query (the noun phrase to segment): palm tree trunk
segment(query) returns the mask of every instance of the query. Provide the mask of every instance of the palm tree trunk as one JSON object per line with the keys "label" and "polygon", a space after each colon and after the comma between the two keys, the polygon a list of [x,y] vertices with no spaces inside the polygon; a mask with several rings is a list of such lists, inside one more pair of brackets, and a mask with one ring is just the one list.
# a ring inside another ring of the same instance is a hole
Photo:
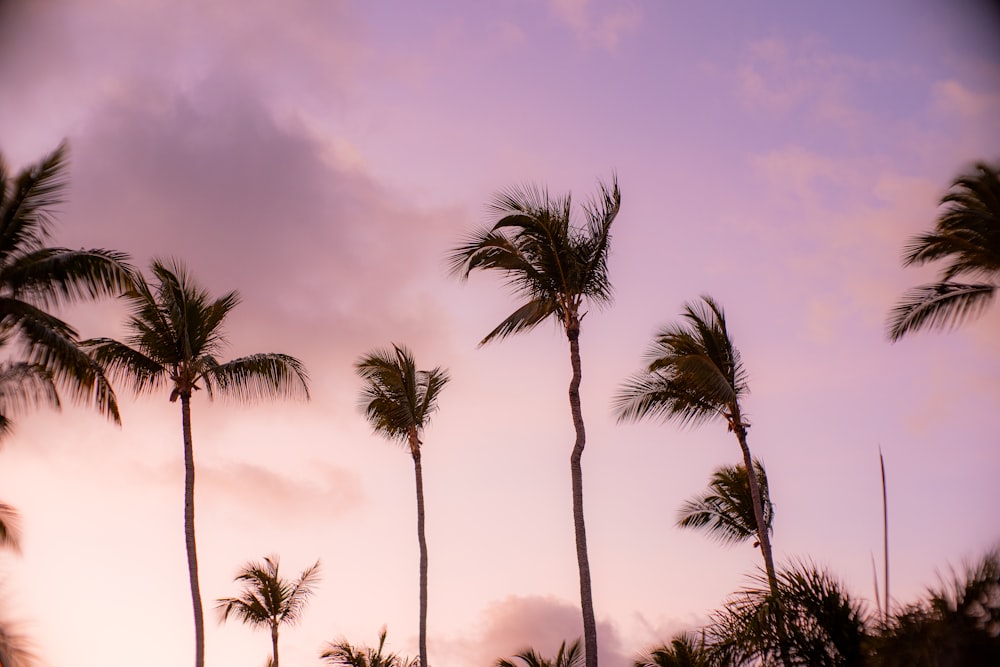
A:
{"label": "palm tree trunk", "polygon": [[425,515],[420,448],[420,444],[416,434],[411,432],[410,439],[411,451],[414,463],[417,503],[417,529],[420,555],[419,572],[419,657],[421,667],[427,667],[427,655],[426,636],[428,593],[427,583],[428,565],[427,546],[425,534]]}
{"label": "palm tree trunk", "polygon": [[572,486],[573,512],[577,555],[580,580],[581,605],[583,618],[586,667],[597,667],[598,663],[596,623],[592,597],[592,591],[584,516],[583,494],[582,457],[585,446],[586,438],[580,396],[582,373],[579,343],[579,320],[574,317],[567,329],[567,335],[569,339],[572,370],[572,377],[569,387],[569,399],[576,436],[574,447],[570,459]]}
{"label": "palm tree trunk", "polygon": [[734,410],[733,429],[738,439],[747,471],[754,508],[755,519],[757,526],[757,533],[772,599],[775,605],[776,630],[783,664],[787,667],[791,667],[791,662],[785,629],[781,598],[780,598],[769,535],[763,516],[763,507],[759,484],[746,438],[746,427],[742,422],[738,408]]}
{"label": "palm tree trunk", "polygon": [[195,667],[204,667],[204,618],[198,576],[198,568],[195,537],[194,510],[194,493],[195,473],[191,425],[190,396],[182,395],[180,399],[182,410],[182,428],[184,444],[185,486],[185,505],[184,518],[185,540],[192,600],[195,625]]}
{"label": "palm tree trunk", "polygon": [[278,627],[276,623],[271,626],[272,650],[272,658],[271,667],[279,667],[278,644]]}

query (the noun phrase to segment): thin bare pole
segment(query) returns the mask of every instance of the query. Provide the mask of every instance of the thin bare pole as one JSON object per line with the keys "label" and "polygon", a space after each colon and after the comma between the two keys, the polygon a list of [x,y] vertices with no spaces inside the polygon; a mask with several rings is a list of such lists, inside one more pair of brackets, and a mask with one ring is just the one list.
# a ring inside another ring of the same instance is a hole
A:
{"label": "thin bare pole", "polygon": [[889,589],[889,563],[888,540],[888,525],[887,502],[886,479],[885,467],[881,447],[879,447],[879,453],[882,483],[883,503],[884,563],[885,595],[884,620],[887,625],[889,621],[890,604]]}

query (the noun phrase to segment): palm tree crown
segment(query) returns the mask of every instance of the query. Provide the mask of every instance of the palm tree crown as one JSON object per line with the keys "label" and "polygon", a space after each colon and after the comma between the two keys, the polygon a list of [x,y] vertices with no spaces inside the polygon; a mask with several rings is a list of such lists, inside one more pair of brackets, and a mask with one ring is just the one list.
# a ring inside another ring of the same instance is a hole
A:
{"label": "palm tree crown", "polygon": [[0,155],[0,346],[13,345],[19,350],[21,360],[0,363],[0,436],[9,431],[10,415],[38,405],[60,406],[57,385],[66,388],[75,400],[92,403],[101,413],[119,423],[117,400],[101,370],[80,347],[76,330],[67,323],[49,312],[51,308],[84,300],[119,294],[131,283],[126,254],[102,249],[72,249],[49,246],[54,219],[53,209],[62,203],[67,184],[68,150],[65,143],[39,161],[13,176]]}
{"label": "palm tree crown", "polygon": [[151,286],[140,276],[124,295],[133,310],[126,326],[132,332],[123,343],[105,338],[86,341],[94,356],[113,377],[130,385],[136,393],[148,393],[166,386],[170,387],[170,401],[192,396],[194,391],[204,388],[210,399],[217,393],[244,402],[267,397],[301,395],[308,398],[307,375],[300,361],[287,355],[272,353],[254,354],[221,364],[217,357],[224,349],[227,342],[222,330],[225,319],[240,301],[238,293],[233,291],[215,299],[195,284],[180,262],[154,260],[151,269],[156,282]]}
{"label": "palm tree crown", "polygon": [[152,285],[139,275],[124,296],[132,310],[126,325],[131,334],[122,342],[107,338],[93,339],[83,343],[106,372],[129,385],[137,393],[147,393],[163,387],[170,387],[170,402],[180,400],[184,451],[185,485],[184,518],[186,547],[195,629],[195,667],[204,666],[204,621],[199,582],[194,519],[194,486],[195,472],[190,405],[193,392],[204,388],[210,400],[216,393],[244,402],[270,397],[300,395],[308,398],[307,375],[300,361],[287,355],[274,353],[255,354],[222,363],[216,358],[224,349],[226,341],[222,329],[226,317],[240,301],[235,290],[215,300],[195,284],[180,263],[155,260],[151,268],[155,280]]}
{"label": "palm tree crown", "polygon": [[421,667],[418,658],[407,658],[394,653],[384,653],[384,647],[387,635],[387,629],[384,625],[379,634],[379,642],[376,648],[361,646],[356,647],[350,644],[346,639],[335,642],[328,642],[320,657],[330,665],[338,667]]}
{"label": "palm tree crown", "polygon": [[429,371],[418,371],[412,354],[406,347],[393,344],[393,350],[377,350],[362,357],[355,364],[356,373],[364,380],[360,403],[367,419],[377,433],[405,444],[409,447],[414,465],[417,512],[417,530],[419,550],[419,660],[421,665],[427,665],[427,616],[428,594],[427,590],[428,556],[425,532],[425,515],[421,455],[421,435],[437,405],[440,392],[450,379],[448,373],[439,367]]}
{"label": "palm tree crown", "polygon": [[279,573],[279,559],[275,556],[266,556],[262,562],[248,562],[234,580],[245,584],[241,597],[219,599],[217,608],[223,623],[232,615],[251,627],[263,627],[270,630],[272,638],[272,667],[279,667],[278,644],[279,626],[293,624],[298,621],[319,577],[319,561],[307,568],[293,581],[284,580]]}
{"label": "palm tree crown", "polygon": [[436,410],[440,392],[449,380],[448,372],[439,367],[429,371],[417,371],[412,353],[406,347],[393,344],[392,350],[377,350],[359,359],[355,364],[356,372],[365,381],[360,401],[365,416],[376,432],[391,440],[399,441],[408,445],[411,449],[420,445],[419,435],[429,422],[431,416]]}
{"label": "palm tree crown", "polygon": [[[890,314],[888,332],[890,340],[895,341],[909,333],[921,329],[943,329],[957,326],[967,319],[979,315],[994,298],[1000,273],[1000,168],[979,162],[972,173],[962,175],[954,181],[951,190],[940,200],[944,208],[932,232],[916,236],[905,247],[903,261],[905,266],[918,265],[938,260],[947,260],[937,282],[915,288],[907,292]],[[960,276],[979,280],[975,282],[955,282]]]}
{"label": "palm tree crown", "polygon": [[612,292],[607,273],[607,260],[611,226],[620,208],[620,193],[617,181],[613,180],[611,186],[600,184],[601,196],[584,206],[586,222],[582,228],[571,225],[571,197],[551,198],[547,191],[533,186],[516,187],[497,193],[489,209],[499,217],[494,225],[477,231],[451,253],[449,260],[452,272],[466,279],[473,270],[497,270],[504,274],[507,285],[525,302],[483,339],[480,344],[533,328],[552,315],[565,327],[567,334],[578,333],[584,300],[600,305],[611,303]]}
{"label": "palm tree crown", "polygon": [[690,633],[685,632],[674,637],[669,643],[655,648],[644,654],[634,661],[634,667],[710,667],[710,654],[703,637],[700,638]]}
{"label": "palm tree crown", "polygon": [[[757,537],[757,525],[749,479],[745,466],[740,464],[732,466],[722,466],[713,473],[707,491],[685,502],[680,508],[677,525],[681,527],[703,529],[712,537],[725,544],[733,544],[753,539]],[[773,531],[773,505],[770,501],[766,473],[760,461],[755,458],[753,462],[757,477],[763,506],[764,522],[769,534]]]}
{"label": "palm tree crown", "polygon": [[513,657],[521,661],[521,666],[506,659],[499,659],[496,663],[496,667],[584,667],[585,658],[578,639],[567,648],[565,641],[561,644],[556,656],[551,660],[543,658],[533,649],[525,649]]}

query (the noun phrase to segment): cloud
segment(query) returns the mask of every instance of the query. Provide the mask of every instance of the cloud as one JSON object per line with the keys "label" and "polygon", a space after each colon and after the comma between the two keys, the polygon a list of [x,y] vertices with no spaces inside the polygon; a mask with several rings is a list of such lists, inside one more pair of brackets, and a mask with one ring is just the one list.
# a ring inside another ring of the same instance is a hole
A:
{"label": "cloud", "polygon": [[[491,665],[500,657],[510,657],[527,648],[532,648],[546,658],[554,657],[563,641],[568,645],[583,635],[580,608],[551,596],[510,596],[489,605],[482,615],[479,634],[470,639],[436,641],[437,650],[453,664]],[[611,667],[629,665],[628,657],[623,651],[616,627],[609,622],[598,622],[599,661]]]}
{"label": "cloud", "polygon": [[982,119],[987,118],[994,120],[1000,113],[1000,93],[992,91],[976,91],[954,79],[938,81],[934,83],[931,91],[934,108],[940,112],[950,115],[954,114],[966,119]]}
{"label": "cloud", "polygon": [[638,6],[630,2],[602,13],[592,8],[589,0],[550,0],[550,6],[556,17],[572,29],[580,41],[586,44],[595,44],[609,51],[615,51],[622,39],[629,33],[637,29],[641,21],[642,14]]}

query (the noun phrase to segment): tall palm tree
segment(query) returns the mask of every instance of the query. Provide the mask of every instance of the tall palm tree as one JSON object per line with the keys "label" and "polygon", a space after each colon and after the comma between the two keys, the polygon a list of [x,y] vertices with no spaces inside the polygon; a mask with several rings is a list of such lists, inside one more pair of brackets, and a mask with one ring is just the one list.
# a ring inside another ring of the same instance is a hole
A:
{"label": "tall palm tree", "polygon": [[[733,544],[757,538],[757,523],[748,475],[745,466],[741,464],[733,466],[722,466],[713,473],[707,491],[685,502],[680,509],[677,523],[679,527],[702,529],[715,539],[725,544]],[[758,481],[763,508],[763,518],[768,534],[773,533],[773,505],[770,501],[766,474],[760,461],[755,458],[753,462]],[[759,547],[759,541],[753,545]]]}
{"label": "tall palm tree", "polygon": [[466,280],[473,270],[495,270],[502,274],[507,285],[524,302],[481,341],[479,345],[532,329],[552,317],[559,322],[569,342],[572,376],[569,386],[569,400],[576,437],[570,459],[574,524],[584,631],[584,643],[587,667],[596,667],[598,663],[596,625],[584,519],[582,461],[586,438],[580,396],[582,374],[579,340],[582,320],[588,304],[603,306],[611,302],[612,290],[607,271],[610,228],[620,209],[620,192],[616,177],[610,185],[600,184],[600,195],[582,207],[586,224],[582,227],[571,224],[571,196],[552,199],[547,191],[531,186],[500,191],[494,198],[490,208],[497,220],[492,226],[479,229],[450,254],[451,271]]}
{"label": "tall palm tree", "polygon": [[[909,290],[890,314],[888,332],[890,340],[896,341],[908,333],[921,329],[944,329],[959,325],[967,319],[979,315],[994,298],[1000,278],[1000,167],[978,162],[972,172],[959,176],[941,202],[944,208],[933,231],[912,238],[904,249],[903,262],[905,266],[918,265],[937,260],[948,260],[937,282]],[[976,282],[955,282],[960,277],[972,279]]]}
{"label": "tall palm tree", "polygon": [[[627,380],[614,399],[614,407],[620,422],[649,418],[658,418],[686,425],[696,425],[720,419],[726,422],[729,430],[735,434],[743,456],[752,498],[756,532],[772,594],[778,600],[778,588],[760,484],[747,441],[748,424],[743,413],[741,401],[749,392],[748,376],[739,352],[733,344],[727,328],[723,309],[711,296],[703,295],[700,303],[685,305],[682,323],[668,325],[660,330],[646,356],[646,369]],[[787,654],[784,661],[788,665]]]}
{"label": "tall palm tree", "polygon": [[420,665],[427,666],[426,628],[427,610],[427,574],[428,566],[421,456],[422,434],[437,406],[440,393],[449,380],[448,372],[439,367],[429,371],[417,371],[412,353],[407,348],[394,344],[392,350],[377,350],[362,357],[355,364],[356,373],[365,381],[360,402],[367,419],[377,433],[408,447],[413,459],[416,484],[417,516],[417,529],[419,548],[419,657]]}
{"label": "tall palm tree", "polygon": [[125,254],[102,249],[71,249],[48,245],[51,239],[55,208],[63,202],[67,186],[68,148],[64,142],[54,151],[13,176],[0,155],[0,347],[12,346],[18,361],[10,360],[0,363],[0,437],[10,431],[12,414],[40,405],[60,406],[58,387],[66,389],[74,400],[90,403],[117,424],[120,420],[115,395],[100,369],[80,346],[76,329],[51,313],[51,309],[85,300],[121,294],[130,284],[130,271]]}
{"label": "tall palm tree", "polygon": [[639,657],[634,663],[634,667],[710,667],[710,655],[705,643],[704,637],[698,637],[690,633],[681,633],[673,638],[670,643],[653,649]]}
{"label": "tall palm tree", "polygon": [[239,302],[238,293],[234,291],[214,299],[194,282],[180,262],[154,260],[151,267],[153,284],[137,275],[134,286],[123,295],[132,309],[127,324],[130,335],[122,342],[107,338],[91,339],[84,344],[109,375],[129,385],[136,394],[149,393],[164,387],[170,388],[169,400],[181,404],[185,476],[184,503],[185,542],[195,625],[195,666],[204,666],[204,622],[198,577],[194,516],[194,493],[195,471],[191,423],[191,401],[194,391],[204,388],[210,400],[218,393],[244,403],[263,398],[298,395],[308,398],[307,375],[300,361],[285,354],[260,353],[221,363],[217,357],[227,345],[222,326],[226,317]]}
{"label": "tall palm tree", "polygon": [[295,623],[300,619],[313,587],[319,577],[319,561],[307,568],[293,581],[284,580],[279,573],[279,559],[275,556],[266,556],[263,562],[248,562],[233,581],[244,583],[244,590],[239,598],[225,598],[217,600],[221,622],[225,622],[231,614],[252,627],[263,627],[270,630],[272,645],[271,667],[279,667],[278,640],[280,626]]}
{"label": "tall palm tree", "polygon": [[364,646],[353,646],[345,639],[335,642],[328,642],[325,647],[320,657],[330,665],[338,667],[420,667],[421,664],[417,658],[407,658],[394,653],[384,653],[384,647],[387,635],[387,629],[384,625],[379,634],[379,642],[376,648]]}
{"label": "tall palm tree", "polygon": [[579,638],[567,648],[565,640],[561,645],[553,661],[542,657],[533,649],[525,649],[513,657],[520,661],[522,665],[518,665],[506,659],[499,659],[496,663],[496,667],[584,667],[585,658],[580,648]]}

